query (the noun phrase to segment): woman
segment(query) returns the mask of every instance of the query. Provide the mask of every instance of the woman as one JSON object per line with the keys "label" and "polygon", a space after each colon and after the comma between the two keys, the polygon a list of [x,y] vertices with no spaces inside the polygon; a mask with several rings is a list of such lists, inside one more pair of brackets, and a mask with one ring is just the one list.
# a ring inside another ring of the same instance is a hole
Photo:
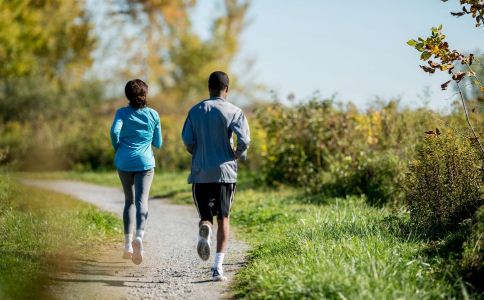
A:
{"label": "woman", "polygon": [[[146,98],[148,90],[147,84],[139,79],[128,81],[125,87],[125,93],[130,105],[117,110],[110,132],[112,144],[115,150],[115,163],[123,188],[125,196],[125,202],[123,216],[125,239],[125,246],[123,258],[130,259],[137,265],[141,264],[143,257],[143,246],[142,242],[146,220],[148,216],[148,196],[154,173],[155,162],[151,145],[157,148],[161,148],[162,142],[160,119],[158,113],[154,110],[148,107]],[[133,213],[136,209],[136,231],[134,240],[132,231],[134,223]]]}

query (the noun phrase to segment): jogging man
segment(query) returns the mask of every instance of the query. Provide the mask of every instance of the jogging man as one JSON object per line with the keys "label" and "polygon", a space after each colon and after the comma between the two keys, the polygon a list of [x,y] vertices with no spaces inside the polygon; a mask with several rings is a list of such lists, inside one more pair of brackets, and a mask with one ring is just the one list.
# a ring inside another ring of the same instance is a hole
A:
{"label": "jogging man", "polygon": [[[209,260],[211,251],[210,244],[213,222],[213,216],[217,216],[218,229],[217,234],[217,248],[213,265],[211,269],[213,281],[224,281],[223,270],[222,266],[229,236],[229,216],[236,188],[237,172],[237,158],[245,159],[250,140],[250,136],[248,123],[241,109],[226,101],[229,84],[229,79],[226,73],[217,70],[209,76],[208,85],[210,98],[202,101],[190,109],[182,131],[182,139],[188,151],[192,156],[191,172],[187,182],[192,184],[193,198],[200,217],[197,251],[202,260]],[[237,137],[237,144],[234,150],[232,136],[234,132]]]}

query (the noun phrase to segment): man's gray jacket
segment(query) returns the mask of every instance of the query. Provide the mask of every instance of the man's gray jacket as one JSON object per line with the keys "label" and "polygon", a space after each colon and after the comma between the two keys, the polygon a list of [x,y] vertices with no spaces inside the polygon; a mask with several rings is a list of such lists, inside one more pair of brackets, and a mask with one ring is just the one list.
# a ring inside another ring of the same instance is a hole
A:
{"label": "man's gray jacket", "polygon": [[[249,126],[244,114],[241,109],[219,97],[212,97],[199,103],[190,109],[182,131],[182,139],[187,149],[192,155],[192,160],[191,173],[188,179],[188,183],[214,183],[218,182],[235,183],[237,179],[237,159],[241,158],[245,159],[247,150],[250,142],[250,135]],[[237,145],[235,151],[233,148],[233,142],[232,135],[234,132],[237,137]]]}

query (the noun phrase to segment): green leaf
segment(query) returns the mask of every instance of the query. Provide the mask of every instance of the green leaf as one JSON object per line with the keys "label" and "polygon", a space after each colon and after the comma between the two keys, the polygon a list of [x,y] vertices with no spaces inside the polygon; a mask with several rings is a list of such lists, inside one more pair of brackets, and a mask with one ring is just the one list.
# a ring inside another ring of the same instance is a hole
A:
{"label": "green leaf", "polygon": [[419,43],[414,47],[420,52],[422,52],[424,47],[424,44],[423,43]]}
{"label": "green leaf", "polygon": [[415,47],[417,45],[417,41],[412,39],[408,41],[407,40],[407,44],[410,46]]}
{"label": "green leaf", "polygon": [[424,60],[428,60],[432,55],[430,52],[426,51],[423,51],[425,52],[422,52],[420,59],[426,61]]}
{"label": "green leaf", "polygon": [[443,27],[441,23],[438,27],[439,32],[441,30],[442,30]]}

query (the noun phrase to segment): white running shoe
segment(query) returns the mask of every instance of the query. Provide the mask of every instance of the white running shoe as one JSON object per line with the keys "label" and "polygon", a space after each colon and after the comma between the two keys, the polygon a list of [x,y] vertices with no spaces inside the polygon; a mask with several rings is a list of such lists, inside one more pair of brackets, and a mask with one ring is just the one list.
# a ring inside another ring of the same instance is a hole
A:
{"label": "white running shoe", "polygon": [[212,274],[212,280],[215,281],[226,281],[227,279],[227,277],[223,276],[223,271],[222,269],[214,268],[212,266],[211,270]]}
{"label": "white running shoe", "polygon": [[207,261],[210,257],[210,243],[212,231],[210,226],[206,224],[202,224],[199,228],[199,236],[198,240],[197,249],[198,254],[202,260]]}
{"label": "white running shoe", "polygon": [[130,247],[129,249],[125,249],[122,257],[124,259],[131,259],[133,254],[133,249]]}
{"label": "white running shoe", "polygon": [[142,240],[140,237],[136,237],[136,239],[132,242],[133,252],[132,256],[131,258],[133,263],[137,265],[141,264],[143,259],[143,247]]}

